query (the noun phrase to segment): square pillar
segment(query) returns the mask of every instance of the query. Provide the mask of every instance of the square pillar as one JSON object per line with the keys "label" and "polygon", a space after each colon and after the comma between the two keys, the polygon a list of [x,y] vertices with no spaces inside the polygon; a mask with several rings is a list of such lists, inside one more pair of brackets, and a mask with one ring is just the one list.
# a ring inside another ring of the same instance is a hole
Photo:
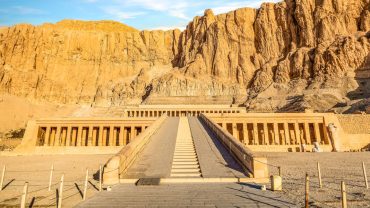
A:
{"label": "square pillar", "polygon": [[128,143],[128,129],[127,128],[123,128],[123,144],[125,147]]}
{"label": "square pillar", "polygon": [[51,128],[50,137],[50,146],[54,146],[55,145],[55,141],[56,131],[53,130],[53,128]]}
{"label": "square pillar", "polygon": [[64,130],[62,127],[61,132],[61,141],[60,145],[63,146],[65,146],[66,143],[67,129]]}
{"label": "square pillar", "polygon": [[50,136],[51,127],[49,126],[47,126],[46,129],[45,137],[44,142],[44,146],[49,146]]}
{"label": "square pillar", "polygon": [[263,129],[264,141],[264,145],[267,144],[265,145],[269,145],[269,138],[268,131],[268,127],[266,122],[264,122],[263,125]]}
{"label": "square pillar", "polygon": [[71,146],[76,146],[77,133],[77,129],[72,127],[70,128],[72,128],[71,139]]}
{"label": "square pillar", "polygon": [[306,144],[312,144],[310,132],[309,125],[309,123],[305,122],[304,125],[304,130],[306,137]]}
{"label": "square pillar", "polygon": [[256,145],[259,143],[258,138],[258,123],[253,123],[253,144]]}
{"label": "square pillar", "polygon": [[237,124],[233,122],[232,125],[232,133],[233,137],[237,139],[238,140],[239,140],[238,135],[238,133]]}
{"label": "square pillar", "polygon": [[243,136],[244,144],[247,145],[249,144],[248,131],[247,127],[247,123],[243,123]]}
{"label": "square pillar", "polygon": [[279,136],[278,123],[273,123],[273,127],[274,135],[273,133],[274,137],[274,144],[277,145],[279,144]]}
{"label": "square pillar", "polygon": [[92,146],[97,146],[98,144],[97,143],[98,133],[98,129],[97,129],[92,126]]}
{"label": "square pillar", "polygon": [[319,144],[321,144],[321,136],[320,132],[319,123],[314,123],[314,129],[316,140],[318,143]]}
{"label": "square pillar", "polygon": [[133,140],[136,136],[136,130],[135,126],[131,126],[131,135],[130,133],[131,137],[130,140],[133,141]]}
{"label": "square pillar", "polygon": [[71,136],[72,126],[68,126],[67,129],[66,142],[66,146],[70,146],[71,144]]}
{"label": "square pillar", "polygon": [[295,144],[301,144],[301,140],[299,128],[299,125],[296,121],[294,124],[295,138],[296,139]]}
{"label": "square pillar", "polygon": [[86,146],[93,146],[93,126],[89,126],[88,129],[87,142]]}
{"label": "square pillar", "polygon": [[83,130],[82,126],[80,126],[78,127],[77,138],[77,145],[75,146],[81,146],[82,142],[82,137],[81,139],[82,135],[82,130]]}
{"label": "square pillar", "polygon": [[119,138],[119,146],[123,146],[124,144],[124,126],[122,126],[120,127]]}
{"label": "square pillar", "polygon": [[103,140],[104,126],[100,126],[99,129],[98,144],[98,146],[103,146]]}
{"label": "square pillar", "polygon": [[114,126],[110,126],[109,129],[109,139],[108,137],[109,146],[114,146]]}
{"label": "square pillar", "polygon": [[289,127],[288,123],[284,123],[284,129],[285,139],[284,137],[285,141],[285,144],[290,145],[291,144],[290,140],[289,131]]}
{"label": "square pillar", "polygon": [[60,132],[62,131],[62,127],[58,125],[57,128],[55,135],[54,144],[54,146],[59,146],[60,144]]}

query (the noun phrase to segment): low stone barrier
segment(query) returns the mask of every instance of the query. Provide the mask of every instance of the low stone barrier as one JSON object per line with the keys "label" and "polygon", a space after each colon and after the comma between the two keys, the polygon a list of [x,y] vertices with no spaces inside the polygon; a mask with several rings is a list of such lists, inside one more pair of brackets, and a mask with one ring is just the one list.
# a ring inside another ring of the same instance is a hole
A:
{"label": "low stone barrier", "polygon": [[212,121],[203,114],[201,114],[200,118],[215,134],[222,142],[225,146],[232,154],[244,168],[248,170],[253,178],[268,178],[269,176],[268,171],[267,158],[263,157],[257,157],[253,155],[252,151],[245,147],[238,141],[232,135],[217,124]]}
{"label": "low stone barrier", "polygon": [[156,132],[167,117],[164,113],[159,119],[158,119],[143,132],[138,136],[131,142],[126,146],[119,151],[116,155],[109,159],[104,168],[103,176],[103,180],[104,184],[109,185],[115,184],[119,183],[120,175],[124,174],[130,166],[137,158],[140,152],[145,148],[146,144],[150,141],[150,137]]}

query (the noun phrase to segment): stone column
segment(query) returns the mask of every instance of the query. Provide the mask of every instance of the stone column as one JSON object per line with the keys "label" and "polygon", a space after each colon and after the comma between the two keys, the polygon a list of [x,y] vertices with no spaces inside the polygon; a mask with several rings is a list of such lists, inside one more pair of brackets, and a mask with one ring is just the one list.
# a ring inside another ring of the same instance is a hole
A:
{"label": "stone column", "polygon": [[233,121],[232,126],[232,134],[238,141],[239,139],[238,131],[237,127],[237,123],[234,123]]}
{"label": "stone column", "polygon": [[135,126],[131,126],[131,140],[132,140],[136,137],[137,133]]}
{"label": "stone column", "polygon": [[103,136],[104,132],[104,126],[100,126],[99,129],[98,144],[98,146],[103,146],[104,138],[104,134]]}
{"label": "stone column", "polygon": [[295,138],[296,139],[295,144],[301,144],[300,138],[302,138],[300,136],[299,125],[296,121],[294,124]]}
{"label": "stone column", "polygon": [[285,144],[290,145],[291,143],[289,133],[289,125],[288,123],[284,123],[284,131],[285,137],[284,135],[285,143]]}
{"label": "stone column", "polygon": [[88,129],[88,133],[86,146],[93,146],[93,126],[89,126]]}
{"label": "stone column", "polygon": [[109,141],[109,146],[114,146],[114,126],[110,126],[109,129],[109,138],[108,143]]}
{"label": "stone column", "polygon": [[63,130],[63,127],[61,130],[61,141],[60,145],[63,146],[65,146],[66,142],[66,135],[67,131],[66,133],[67,130]]}
{"label": "stone column", "polygon": [[244,122],[243,125],[243,136],[244,144],[247,145],[249,144],[248,132],[247,123]]}
{"label": "stone column", "polygon": [[46,129],[44,142],[44,146],[49,146],[50,139],[50,135],[51,127],[49,126],[47,126]]}
{"label": "stone column", "polygon": [[281,144],[279,145],[285,145],[286,143],[284,132],[285,131],[279,130],[279,135],[281,139]]}
{"label": "stone column", "polygon": [[78,126],[77,139],[77,145],[75,146],[81,146],[81,145],[82,137],[81,139],[82,135],[82,126]]}
{"label": "stone column", "polygon": [[305,122],[304,125],[304,130],[306,137],[306,144],[312,144],[310,132],[309,125],[309,123]]}
{"label": "stone column", "polygon": [[77,134],[78,128],[76,131],[76,129],[72,131],[72,140],[71,141],[72,145],[70,146],[76,146]]}
{"label": "stone column", "polygon": [[53,128],[51,128],[50,137],[50,146],[54,146],[55,145],[55,141],[56,131],[53,131]]}
{"label": "stone column", "polygon": [[273,133],[274,137],[274,141],[275,145],[278,145],[279,143],[279,136],[278,123],[273,123],[273,127],[274,135]]}
{"label": "stone column", "polygon": [[314,129],[316,140],[318,143],[319,144],[321,144],[321,136],[320,132],[319,123],[314,123]]}
{"label": "stone column", "polygon": [[258,137],[258,123],[253,123],[253,144],[255,145],[259,144]]}
{"label": "stone column", "polygon": [[124,126],[122,126],[120,127],[119,140],[119,146],[123,146],[124,144]]}
{"label": "stone column", "polygon": [[70,146],[71,144],[71,136],[72,126],[68,126],[67,129],[66,142],[66,146]]}
{"label": "stone column", "polygon": [[128,139],[128,134],[127,136],[128,132],[127,128],[123,128],[123,145],[125,145],[126,147]]}
{"label": "stone column", "polygon": [[97,141],[96,141],[98,137],[98,130],[96,128],[92,127],[92,146],[97,146]]}
{"label": "stone column", "polygon": [[82,128],[81,144],[81,146],[87,146],[87,143],[86,139],[88,136],[88,129],[84,128]]}
{"label": "stone column", "polygon": [[264,140],[264,144],[269,145],[270,143],[269,144],[269,139],[268,126],[266,122],[264,122],[263,125]]}

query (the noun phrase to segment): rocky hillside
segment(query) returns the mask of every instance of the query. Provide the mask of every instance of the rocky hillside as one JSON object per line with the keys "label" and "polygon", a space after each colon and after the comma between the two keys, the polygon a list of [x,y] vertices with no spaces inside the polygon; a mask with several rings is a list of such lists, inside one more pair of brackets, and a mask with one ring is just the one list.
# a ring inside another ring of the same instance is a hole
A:
{"label": "rocky hillside", "polygon": [[204,16],[196,17],[188,25],[185,31],[138,31],[131,27],[113,21],[89,22],[66,20],[53,24],[45,24],[41,26],[21,25],[0,29],[0,92],[15,95],[39,102],[72,103],[105,106],[146,103],[191,102],[234,103],[246,105],[250,110],[261,111],[294,111],[311,108],[323,111],[335,108],[348,111],[362,109],[369,104],[370,92],[370,0],[286,0],[277,4],[265,3],[258,9],[243,8],[224,14],[216,15],[210,10],[205,11]]}

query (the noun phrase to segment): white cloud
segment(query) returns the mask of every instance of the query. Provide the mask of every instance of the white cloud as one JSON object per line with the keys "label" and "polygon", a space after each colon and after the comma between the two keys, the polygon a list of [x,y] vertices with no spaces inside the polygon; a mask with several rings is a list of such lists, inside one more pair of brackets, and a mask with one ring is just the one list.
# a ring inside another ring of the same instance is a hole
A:
{"label": "white cloud", "polygon": [[112,16],[116,19],[120,21],[122,21],[126,19],[131,19],[141,15],[143,15],[146,13],[144,12],[130,12],[122,11],[116,8],[110,7],[106,7],[108,8],[103,8],[103,11],[108,14]]}

